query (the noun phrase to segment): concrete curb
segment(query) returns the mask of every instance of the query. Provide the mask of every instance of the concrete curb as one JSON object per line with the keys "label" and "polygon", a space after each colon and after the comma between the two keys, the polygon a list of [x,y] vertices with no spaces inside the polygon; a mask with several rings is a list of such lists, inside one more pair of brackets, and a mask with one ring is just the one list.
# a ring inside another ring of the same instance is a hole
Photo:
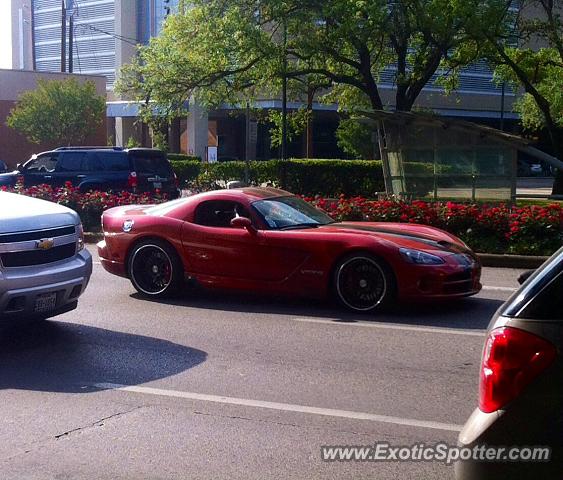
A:
{"label": "concrete curb", "polygon": [[[480,254],[477,254],[482,263],[486,267],[514,268],[525,269],[536,269],[550,257],[523,256],[519,255]],[[103,240],[103,233],[99,232],[84,232],[85,243],[90,244],[94,244],[102,240]]]}
{"label": "concrete curb", "polygon": [[492,254],[488,254],[478,253],[477,255],[481,261],[483,266],[488,267],[513,268],[524,269],[536,269],[546,261],[549,257],[537,256],[512,255]]}

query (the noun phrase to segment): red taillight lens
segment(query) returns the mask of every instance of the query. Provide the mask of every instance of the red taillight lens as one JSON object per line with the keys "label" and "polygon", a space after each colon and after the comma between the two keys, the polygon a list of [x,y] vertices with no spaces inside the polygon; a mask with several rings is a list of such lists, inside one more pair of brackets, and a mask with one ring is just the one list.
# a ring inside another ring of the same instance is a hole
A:
{"label": "red taillight lens", "polygon": [[482,412],[489,413],[498,410],[517,397],[527,385],[551,364],[556,356],[556,348],[548,341],[535,335],[516,328],[503,327],[491,331],[486,341],[484,348],[480,374],[479,397],[479,407]]}
{"label": "red taillight lens", "polygon": [[137,174],[135,171],[131,171],[128,178],[128,184],[129,188],[135,189],[138,185],[137,178]]}

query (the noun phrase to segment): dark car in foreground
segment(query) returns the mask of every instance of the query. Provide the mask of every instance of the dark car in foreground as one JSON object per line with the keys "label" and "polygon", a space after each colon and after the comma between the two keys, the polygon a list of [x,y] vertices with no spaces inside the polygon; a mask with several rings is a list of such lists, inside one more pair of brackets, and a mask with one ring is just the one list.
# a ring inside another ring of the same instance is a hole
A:
{"label": "dark car in foreground", "polygon": [[[548,447],[551,451],[550,461],[535,462],[510,459],[502,456],[499,461],[468,460],[456,463],[456,479],[461,480],[510,479],[563,479],[562,445],[563,440],[563,248],[557,252],[537,271],[530,276],[521,287],[496,313],[489,326],[482,356],[479,391],[479,405],[467,421],[459,437],[460,446],[472,449],[484,445],[504,448],[507,455],[514,448]],[[527,455],[529,450],[519,450]]]}
{"label": "dark car in foreground", "polygon": [[154,206],[132,206],[118,207],[105,211],[102,217],[104,240],[97,245],[102,266],[110,273],[130,278],[135,288],[145,296],[162,297],[181,289],[185,276],[207,288],[239,290],[305,297],[334,298],[347,308],[360,312],[370,312],[381,306],[397,300],[441,300],[474,295],[481,289],[479,260],[463,242],[447,232],[424,225],[368,222],[337,222],[305,201],[287,192],[270,188],[242,188],[208,192]]}
{"label": "dark car in foreground", "polygon": [[154,192],[158,191],[173,199],[179,196],[177,179],[171,165],[164,152],[154,149],[142,148],[124,149],[117,147],[106,148],[100,147],[63,147],[36,155],[12,172],[0,175],[0,186],[14,186],[19,179],[27,187],[35,185],[45,184],[55,187],[63,186],[67,181],[84,192],[91,190],[113,191]]}

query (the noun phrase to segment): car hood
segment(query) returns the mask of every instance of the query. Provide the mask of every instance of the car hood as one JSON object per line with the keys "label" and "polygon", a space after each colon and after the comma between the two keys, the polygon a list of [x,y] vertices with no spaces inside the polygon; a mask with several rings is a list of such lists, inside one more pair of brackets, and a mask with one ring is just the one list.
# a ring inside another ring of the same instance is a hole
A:
{"label": "car hood", "polygon": [[5,192],[0,192],[0,233],[10,233],[23,231],[38,230],[78,224],[80,220],[76,212],[68,208],[55,203],[42,200],[22,195]]}
{"label": "car hood", "polygon": [[104,216],[111,217],[117,217],[142,216],[147,215],[146,211],[151,208],[156,206],[152,204],[148,205],[137,205],[133,204],[131,205],[127,205],[114,207],[109,209],[104,212]]}
{"label": "car hood", "polygon": [[10,185],[16,182],[19,172],[17,171],[11,171],[13,172],[8,172],[0,173],[0,185]]}
{"label": "car hood", "polygon": [[339,222],[320,227],[314,230],[319,232],[364,235],[372,236],[409,248],[418,248],[426,250],[437,250],[453,252],[470,252],[470,249],[458,238],[442,230],[428,226],[416,224],[397,223],[387,222]]}

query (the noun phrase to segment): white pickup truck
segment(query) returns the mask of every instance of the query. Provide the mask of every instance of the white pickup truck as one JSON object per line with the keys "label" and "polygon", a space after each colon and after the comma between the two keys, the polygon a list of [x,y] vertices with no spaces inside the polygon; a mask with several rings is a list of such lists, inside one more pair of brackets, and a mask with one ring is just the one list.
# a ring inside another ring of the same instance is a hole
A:
{"label": "white pickup truck", "polygon": [[47,318],[75,309],[80,296],[88,284],[92,271],[92,257],[84,247],[83,232],[79,216],[72,210],[57,204],[21,195],[4,192],[0,192],[0,320],[16,318]]}

